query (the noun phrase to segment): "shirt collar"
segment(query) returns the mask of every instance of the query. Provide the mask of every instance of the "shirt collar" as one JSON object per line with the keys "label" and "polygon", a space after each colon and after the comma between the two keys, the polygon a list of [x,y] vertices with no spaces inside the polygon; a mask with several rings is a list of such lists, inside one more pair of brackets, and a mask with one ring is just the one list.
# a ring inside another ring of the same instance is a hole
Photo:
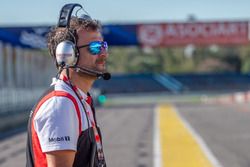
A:
{"label": "shirt collar", "polygon": [[77,87],[77,89],[80,94],[84,100],[86,100],[88,96],[87,94],[82,91],[82,90]]}

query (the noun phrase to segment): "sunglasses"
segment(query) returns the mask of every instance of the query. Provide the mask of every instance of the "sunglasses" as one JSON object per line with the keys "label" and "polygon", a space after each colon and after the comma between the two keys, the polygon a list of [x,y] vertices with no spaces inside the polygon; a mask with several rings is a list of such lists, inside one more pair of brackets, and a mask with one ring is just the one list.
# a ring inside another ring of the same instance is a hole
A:
{"label": "sunglasses", "polygon": [[92,41],[94,42],[90,42],[89,44],[76,47],[78,48],[78,49],[86,47],[88,47],[88,51],[93,55],[98,55],[104,50],[101,49],[104,49],[106,51],[108,51],[108,45],[106,41]]}

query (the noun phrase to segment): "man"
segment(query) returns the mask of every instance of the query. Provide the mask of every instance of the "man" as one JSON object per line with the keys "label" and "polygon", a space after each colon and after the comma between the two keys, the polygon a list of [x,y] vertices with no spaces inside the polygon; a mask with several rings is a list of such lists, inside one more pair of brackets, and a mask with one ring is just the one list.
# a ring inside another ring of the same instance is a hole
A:
{"label": "man", "polygon": [[[48,40],[48,45],[49,51],[56,62],[58,70],[58,77],[54,79],[49,90],[44,94],[32,110],[29,121],[28,129],[27,158],[27,166],[44,167],[70,167],[75,166],[79,167],[100,166],[106,166],[102,147],[100,131],[96,123],[95,111],[93,107],[91,98],[88,92],[97,78],[102,77],[109,80],[110,76],[106,71],[106,60],[108,56],[107,47],[107,43],[103,41],[101,33],[101,25],[97,20],[93,20],[87,16],[79,18],[70,16],[75,6],[82,7],[78,4],[66,4],[61,11],[58,26],[49,33]],[[67,19],[64,15],[69,16]]]}

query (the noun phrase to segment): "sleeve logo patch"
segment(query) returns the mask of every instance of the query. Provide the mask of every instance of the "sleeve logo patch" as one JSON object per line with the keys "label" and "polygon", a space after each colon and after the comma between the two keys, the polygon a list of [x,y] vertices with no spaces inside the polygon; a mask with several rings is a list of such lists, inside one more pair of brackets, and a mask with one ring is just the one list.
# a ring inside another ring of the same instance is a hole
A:
{"label": "sleeve logo patch", "polygon": [[61,137],[56,137],[52,138],[54,137],[50,138],[51,137],[48,138],[49,142],[59,142],[66,141],[70,141],[70,136],[65,136]]}

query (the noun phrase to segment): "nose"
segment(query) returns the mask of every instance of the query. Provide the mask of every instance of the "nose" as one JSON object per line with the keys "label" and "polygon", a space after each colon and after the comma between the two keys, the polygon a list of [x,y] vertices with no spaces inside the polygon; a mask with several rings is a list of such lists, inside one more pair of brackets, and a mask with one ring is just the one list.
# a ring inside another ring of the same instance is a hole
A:
{"label": "nose", "polygon": [[101,52],[98,56],[98,57],[102,57],[107,58],[109,55],[108,51],[104,48],[102,46],[101,51]]}

